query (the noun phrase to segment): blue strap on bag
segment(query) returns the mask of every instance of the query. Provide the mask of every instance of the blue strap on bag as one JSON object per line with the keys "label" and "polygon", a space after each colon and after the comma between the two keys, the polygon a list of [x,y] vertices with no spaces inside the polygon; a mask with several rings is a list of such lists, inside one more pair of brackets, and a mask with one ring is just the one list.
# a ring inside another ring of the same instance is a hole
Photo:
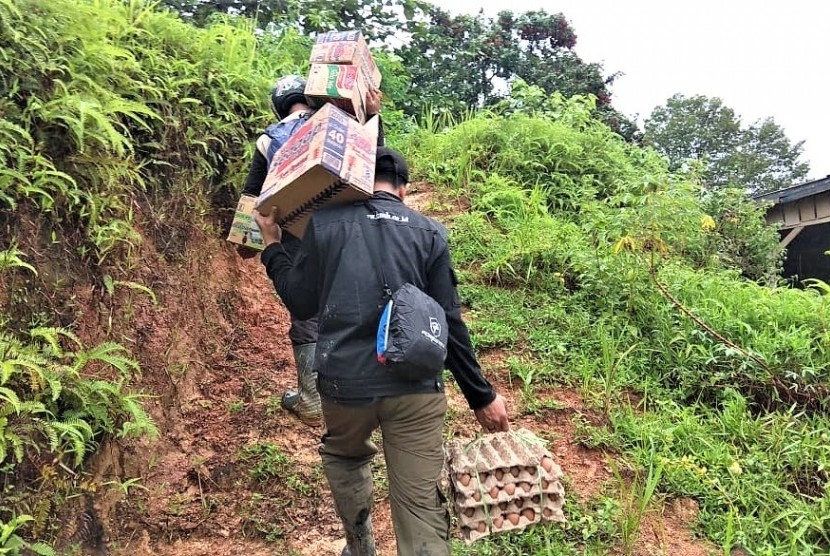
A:
{"label": "blue strap on bag", "polygon": [[393,305],[393,301],[390,299],[385,306],[380,318],[377,335],[377,343],[376,348],[377,358],[380,363],[386,364],[386,355],[389,345],[389,330]]}

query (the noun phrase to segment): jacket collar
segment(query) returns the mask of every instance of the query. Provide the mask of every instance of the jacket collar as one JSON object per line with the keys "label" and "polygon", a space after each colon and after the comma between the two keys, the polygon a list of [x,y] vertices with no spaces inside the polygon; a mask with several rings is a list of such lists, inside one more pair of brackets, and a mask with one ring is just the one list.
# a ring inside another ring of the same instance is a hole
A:
{"label": "jacket collar", "polygon": [[373,192],[372,198],[377,199],[396,201],[397,202],[402,203],[402,200],[397,196],[391,193],[384,191]]}

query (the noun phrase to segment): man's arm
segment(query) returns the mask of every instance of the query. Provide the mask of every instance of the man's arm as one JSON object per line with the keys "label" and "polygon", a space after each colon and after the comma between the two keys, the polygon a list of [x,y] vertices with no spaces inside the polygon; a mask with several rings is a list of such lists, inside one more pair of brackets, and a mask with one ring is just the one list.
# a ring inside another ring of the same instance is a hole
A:
{"label": "man's arm", "polygon": [[365,101],[367,119],[368,119],[376,115],[378,116],[378,133],[377,146],[381,147],[385,145],[385,141],[383,125],[383,121],[380,113],[382,94],[379,90],[372,89],[367,91]]}
{"label": "man's arm", "polygon": [[293,257],[280,242],[281,234],[275,220],[277,211],[273,211],[266,217],[256,212],[255,216],[267,245],[261,256],[262,262],[266,269],[267,274],[272,281],[278,294],[293,316],[302,320],[310,319],[318,314],[319,296],[318,282],[319,276],[317,250],[314,246],[313,225],[309,223],[300,248]]}
{"label": "man's arm", "polygon": [[457,293],[457,281],[451,266],[448,248],[442,239],[442,250],[428,273],[428,293],[444,307],[448,323],[448,354],[446,362],[448,367],[453,374],[477,419],[487,432],[509,431],[509,421],[506,404],[503,397],[496,394],[492,386],[484,377],[474,355],[467,328],[461,317],[461,306]]}
{"label": "man's arm", "polygon": [[428,272],[428,294],[432,297],[445,309],[448,325],[448,352],[446,362],[448,368],[452,373],[472,409],[477,410],[490,404],[496,396],[492,386],[483,375],[473,352],[468,330],[461,317],[461,305],[457,293],[455,276],[450,263],[449,250],[445,248]]}
{"label": "man's arm", "polygon": [[265,156],[256,148],[243,189],[242,194],[257,197],[259,196],[268,171],[267,162]]}

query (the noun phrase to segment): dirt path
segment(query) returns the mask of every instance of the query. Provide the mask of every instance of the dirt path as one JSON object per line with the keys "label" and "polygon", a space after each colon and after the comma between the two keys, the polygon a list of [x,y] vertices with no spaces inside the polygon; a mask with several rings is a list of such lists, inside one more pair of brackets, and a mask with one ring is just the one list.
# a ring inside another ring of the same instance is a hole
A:
{"label": "dirt path", "polygon": [[[113,326],[132,340],[144,370],[142,388],[153,395],[148,405],[162,432],[158,441],[109,443],[93,463],[96,484],[103,485],[142,476],[141,488],[100,488],[94,497],[94,517],[108,534],[97,543],[86,538],[87,553],[146,556],[299,556],[339,556],[343,543],[316,449],[322,428],[305,426],[279,408],[279,395],[297,382],[287,335],[288,315],[277,299],[257,257],[243,262],[229,246],[221,244],[218,253],[196,252],[184,263],[175,265],[158,261],[144,269],[144,281],[159,297],[158,307],[140,299],[130,299],[134,319]],[[518,384],[511,384],[503,352],[481,353],[483,370],[509,402],[516,426],[524,426],[551,441],[551,449],[570,480],[572,500],[584,500],[598,492],[611,477],[606,455],[574,442],[574,415],[591,415],[577,392],[564,390],[536,393],[539,398],[551,398],[553,408],[525,415]],[[648,518],[642,529],[638,554],[706,555],[712,547],[693,539],[686,526],[697,514],[693,502],[677,502]],[[457,388],[450,384],[447,436],[472,438],[480,430]],[[383,480],[377,482],[374,523],[381,555],[393,556],[396,551]],[[100,336],[107,316],[96,305],[95,291],[81,291],[79,303],[88,307],[78,326],[83,337],[94,339]],[[432,196],[424,187],[408,201],[421,209],[430,208]],[[380,456],[375,469],[378,477],[385,475]],[[63,538],[79,538],[70,526]]]}

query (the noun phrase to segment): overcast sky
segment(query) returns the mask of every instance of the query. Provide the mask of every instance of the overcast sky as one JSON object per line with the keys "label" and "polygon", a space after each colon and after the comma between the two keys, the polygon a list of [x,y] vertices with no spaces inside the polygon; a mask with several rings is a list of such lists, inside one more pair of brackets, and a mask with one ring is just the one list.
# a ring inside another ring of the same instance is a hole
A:
{"label": "overcast sky", "polygon": [[578,37],[575,50],[586,62],[601,62],[607,75],[617,71],[623,72],[612,87],[612,104],[630,117],[639,114],[639,122],[675,93],[719,97],[741,117],[744,125],[771,116],[793,142],[805,140],[802,158],[811,164],[810,178],[819,178],[830,174],[830,10],[829,0],[791,0],[784,2],[761,0],[698,0],[694,1],[646,0],[510,0],[485,0],[477,2],[458,0],[432,1],[453,13],[476,13],[482,7],[488,16],[508,8],[515,13],[543,9],[549,13],[562,12],[573,26]]}

